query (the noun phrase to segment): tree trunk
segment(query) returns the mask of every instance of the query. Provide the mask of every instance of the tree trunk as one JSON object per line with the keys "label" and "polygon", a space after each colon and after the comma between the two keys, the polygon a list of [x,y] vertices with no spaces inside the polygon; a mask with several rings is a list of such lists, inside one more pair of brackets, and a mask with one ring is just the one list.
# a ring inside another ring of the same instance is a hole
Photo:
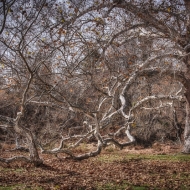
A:
{"label": "tree trunk", "polygon": [[186,153],[190,153],[190,80],[187,80],[187,82],[185,86],[186,87],[186,91],[185,95],[186,99],[186,119],[185,123],[184,138],[184,144],[183,151],[181,152]]}
{"label": "tree trunk", "polygon": [[29,131],[30,132],[26,132],[27,142],[28,140],[28,145],[30,156],[30,160],[37,166],[42,164],[44,162],[40,159],[37,148],[36,143],[31,132]]}
{"label": "tree trunk", "polygon": [[16,132],[17,133],[27,138],[28,147],[30,156],[31,163],[32,162],[37,166],[43,163],[43,162],[40,158],[38,152],[35,139],[34,138],[32,132],[28,129],[21,127],[19,123],[22,115],[23,114],[19,112],[17,115],[17,119],[16,117],[14,128]]}

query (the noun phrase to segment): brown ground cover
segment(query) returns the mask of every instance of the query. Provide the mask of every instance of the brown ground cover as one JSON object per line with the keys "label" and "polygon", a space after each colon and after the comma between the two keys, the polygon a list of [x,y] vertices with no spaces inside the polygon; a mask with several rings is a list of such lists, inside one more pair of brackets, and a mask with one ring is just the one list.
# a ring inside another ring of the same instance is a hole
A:
{"label": "brown ground cover", "polygon": [[[154,145],[153,148],[145,149],[131,147],[122,151],[111,148],[107,148],[101,155],[87,160],[79,161],[75,161],[68,159],[60,160],[52,155],[43,155],[45,162],[43,167],[35,167],[31,164],[27,164],[19,162],[9,165],[5,165],[1,164],[0,169],[0,190],[17,189],[72,189],[76,190],[91,189],[97,190],[104,189],[129,189],[134,190],[157,189],[190,189],[190,155],[185,155],[179,154],[179,150],[175,147],[163,145],[165,146]],[[4,152],[2,155],[6,157],[11,155],[11,152]]]}

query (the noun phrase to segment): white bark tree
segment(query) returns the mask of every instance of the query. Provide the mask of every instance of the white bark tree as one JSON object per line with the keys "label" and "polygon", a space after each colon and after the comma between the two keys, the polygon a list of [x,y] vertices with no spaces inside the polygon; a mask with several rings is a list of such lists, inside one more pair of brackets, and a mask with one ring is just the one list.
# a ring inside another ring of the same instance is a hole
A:
{"label": "white bark tree", "polygon": [[[181,101],[185,96],[186,102],[186,123],[184,137],[184,153],[190,153],[190,127],[189,120],[190,88],[189,49],[190,25],[189,19],[190,1],[161,1],[156,3],[152,1],[90,1],[73,1],[69,3],[44,0],[39,2],[22,0],[21,3],[12,1],[10,14],[5,12],[5,3],[2,13],[6,18],[1,30],[1,62],[6,80],[4,82],[2,89],[7,85],[7,70],[11,70],[11,76],[21,92],[20,101],[20,109],[14,119],[0,115],[1,120],[11,125],[16,133],[27,139],[30,159],[22,158],[39,164],[42,163],[37,149],[38,145],[43,153],[57,154],[62,152],[74,159],[83,159],[94,156],[100,153],[102,149],[110,143],[122,148],[135,142],[135,138],[130,133],[131,128],[137,116],[135,111],[141,107],[147,110],[147,102],[155,102],[152,109],[158,110],[164,106],[176,101]],[[69,135],[60,127],[47,125],[60,135],[58,148],[50,150],[44,148],[43,140],[37,140],[32,130],[23,125],[27,105],[32,105],[36,108],[42,106],[57,110],[63,113],[64,127],[68,127],[70,113],[78,114],[83,117],[79,123],[86,122],[88,130]],[[142,77],[145,81],[153,76],[157,76],[160,81],[165,76],[170,77],[177,84],[172,92],[144,94],[139,89],[137,83],[141,83]],[[75,148],[82,142],[89,141],[93,137],[97,144],[96,149],[81,155],[75,155]],[[109,132],[110,124],[114,123],[119,118],[122,122],[113,133]],[[121,142],[117,136],[122,131],[127,138]],[[1,160],[9,162],[15,159]],[[128,97],[131,93],[133,101]],[[158,105],[160,100],[165,103]],[[179,93],[182,84],[184,88]],[[7,86],[11,89],[11,85]]]}

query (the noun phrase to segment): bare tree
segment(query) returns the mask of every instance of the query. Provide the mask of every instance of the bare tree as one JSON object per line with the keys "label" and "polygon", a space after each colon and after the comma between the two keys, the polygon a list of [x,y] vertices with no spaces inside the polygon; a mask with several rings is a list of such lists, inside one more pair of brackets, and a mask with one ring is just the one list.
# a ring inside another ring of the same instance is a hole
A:
{"label": "bare tree", "polygon": [[[99,154],[104,147],[111,143],[121,148],[133,144],[135,140],[130,129],[140,121],[149,120],[150,125],[162,108],[162,118],[169,110],[171,120],[176,103],[186,101],[186,123],[184,137],[184,153],[190,153],[189,118],[190,89],[189,68],[189,1],[161,1],[157,2],[151,1],[72,1],[68,3],[44,0],[45,1],[24,1],[10,3],[11,13],[7,15],[5,23],[2,27],[1,50],[2,77],[2,90],[8,89],[19,96],[19,109],[14,117],[2,115],[1,120],[12,127],[15,132],[27,139],[27,144],[30,155],[30,159],[23,157],[18,159],[29,160],[38,164],[43,163],[38,152],[38,146],[42,153],[53,154],[64,153],[75,159],[85,159]],[[27,113],[27,105],[36,113],[43,105],[44,109],[44,126],[35,131],[33,123],[26,122],[32,114]],[[75,151],[79,143],[90,142],[93,138],[97,148],[86,153],[77,155]],[[55,142],[55,147],[51,149],[45,148],[46,143]],[[173,82],[173,86],[166,88],[169,80]],[[118,138],[120,133],[124,133],[124,139]],[[18,158],[0,160],[9,162]],[[165,90],[158,90],[162,85]],[[144,114],[147,118],[141,119]],[[78,127],[84,124],[88,126]],[[46,129],[51,132],[45,133]],[[83,131],[78,133],[78,129]]]}

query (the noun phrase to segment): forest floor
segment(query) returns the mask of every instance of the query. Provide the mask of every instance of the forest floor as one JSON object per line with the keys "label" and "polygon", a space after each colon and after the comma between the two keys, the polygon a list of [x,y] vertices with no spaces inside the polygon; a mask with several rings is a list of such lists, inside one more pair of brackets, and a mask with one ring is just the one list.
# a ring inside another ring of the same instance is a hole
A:
{"label": "forest floor", "polygon": [[[9,165],[0,165],[0,190],[20,189],[33,190],[51,189],[58,190],[83,190],[87,189],[96,190],[142,190],[155,189],[190,190],[190,155],[185,155],[180,153],[180,149],[170,145],[160,145],[156,144],[151,148],[143,149],[140,147],[130,147],[123,150],[119,150],[109,147],[102,152],[99,156],[81,161],[74,161],[69,159],[60,161],[59,159],[52,155],[43,155],[45,165],[42,167],[35,167],[30,164],[26,164],[19,162]],[[1,156],[5,157],[10,156],[11,152],[2,152]]]}

